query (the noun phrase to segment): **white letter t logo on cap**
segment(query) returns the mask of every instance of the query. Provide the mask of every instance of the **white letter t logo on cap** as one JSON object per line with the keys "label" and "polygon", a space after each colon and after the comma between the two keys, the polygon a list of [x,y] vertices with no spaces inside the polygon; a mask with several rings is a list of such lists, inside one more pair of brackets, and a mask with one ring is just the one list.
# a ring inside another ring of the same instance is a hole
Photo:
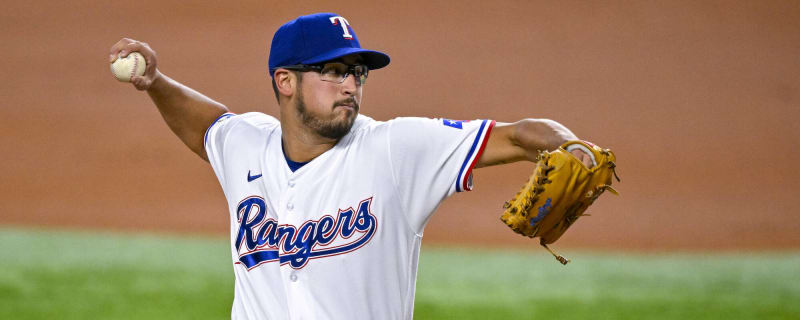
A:
{"label": "white letter t logo on cap", "polygon": [[349,22],[344,18],[340,16],[334,16],[336,17],[331,17],[330,20],[333,25],[341,25],[342,28],[344,33],[343,36],[346,39],[353,39],[353,36],[349,33],[349,29],[348,28]]}

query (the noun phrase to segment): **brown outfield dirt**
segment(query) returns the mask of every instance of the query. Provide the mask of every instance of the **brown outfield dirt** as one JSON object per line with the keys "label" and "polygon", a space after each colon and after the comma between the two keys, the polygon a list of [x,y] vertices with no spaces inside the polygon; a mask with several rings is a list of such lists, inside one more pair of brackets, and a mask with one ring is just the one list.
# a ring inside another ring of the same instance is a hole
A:
{"label": "brown outfield dirt", "polygon": [[[132,1],[8,2],[0,16],[3,48],[0,123],[0,224],[120,230],[224,234],[228,230],[225,200],[210,167],[183,147],[167,128],[146,95],[115,81],[108,70],[107,51],[121,36],[148,41],[158,52],[161,71],[228,105],[235,112],[259,111],[278,115],[265,69],[269,42],[278,25],[303,13],[334,10],[348,18],[364,46],[391,54],[391,67],[371,73],[362,112],[379,120],[411,115],[460,119],[489,118],[508,122],[527,117],[556,119],[581,137],[613,149],[618,157],[621,197],[604,195],[558,244],[559,248],[585,248],[650,250],[763,249],[800,249],[800,216],[795,195],[800,188],[800,175],[795,165],[800,157],[800,130],[794,125],[800,115],[800,2],[671,1],[663,4],[625,1],[605,3],[534,1],[499,2],[471,1],[458,3],[418,1],[378,4],[373,3],[244,1],[237,4],[142,0]],[[471,245],[539,246],[511,232],[498,220],[502,205],[524,182],[533,165],[520,163],[475,171],[475,191],[447,199],[425,231],[425,243],[465,243]]]}

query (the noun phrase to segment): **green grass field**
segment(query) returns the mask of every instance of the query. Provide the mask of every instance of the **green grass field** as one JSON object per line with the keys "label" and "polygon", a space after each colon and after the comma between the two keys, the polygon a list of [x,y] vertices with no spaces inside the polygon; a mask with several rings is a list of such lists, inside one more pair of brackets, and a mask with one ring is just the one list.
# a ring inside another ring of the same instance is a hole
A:
{"label": "green grass field", "polygon": [[[418,275],[415,319],[800,319],[800,253],[728,254],[620,254],[562,251],[574,260],[566,268],[538,248],[527,251],[424,247]],[[233,274],[226,240],[221,238],[203,238],[0,229],[0,319],[229,319],[233,288]]]}

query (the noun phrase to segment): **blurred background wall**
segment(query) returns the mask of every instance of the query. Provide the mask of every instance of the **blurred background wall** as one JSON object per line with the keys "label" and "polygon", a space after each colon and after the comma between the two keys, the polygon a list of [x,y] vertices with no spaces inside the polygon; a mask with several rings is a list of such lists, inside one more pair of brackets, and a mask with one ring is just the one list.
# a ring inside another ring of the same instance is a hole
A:
{"label": "blurred background wall", "polygon": [[[279,115],[266,70],[270,38],[279,25],[304,13],[332,11],[347,17],[364,47],[385,51],[393,58],[390,67],[371,73],[361,112],[381,121],[404,115],[461,119],[489,118],[508,123],[526,117],[555,119],[573,130],[580,137],[616,151],[622,183],[615,185],[623,196],[604,195],[558,244],[560,247],[645,250],[739,250],[800,248],[800,211],[796,207],[800,176],[796,164],[800,158],[800,130],[794,124],[800,116],[800,1],[404,1],[380,3],[373,1],[78,1],[3,1],[0,22],[2,84],[0,94],[0,225],[37,226],[224,235],[229,230],[225,201],[212,170],[172,134],[145,93],[116,81],[110,73],[107,58],[109,48],[123,36],[146,41],[157,51],[160,71],[227,105],[234,113],[257,111]],[[426,229],[425,243],[453,243],[483,246],[536,246],[535,242],[511,233],[498,219],[502,204],[523,184],[533,167],[529,162],[475,170],[475,191],[447,199]]]}

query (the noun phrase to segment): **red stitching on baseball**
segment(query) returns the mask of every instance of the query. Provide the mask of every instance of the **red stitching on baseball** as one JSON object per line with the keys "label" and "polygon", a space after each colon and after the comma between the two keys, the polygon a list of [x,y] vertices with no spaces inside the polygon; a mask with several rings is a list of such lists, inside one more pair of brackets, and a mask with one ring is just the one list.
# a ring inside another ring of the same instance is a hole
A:
{"label": "red stitching on baseball", "polygon": [[131,52],[132,57],[134,61],[134,64],[132,69],[130,73],[129,82],[131,81],[133,76],[134,76],[138,66],[138,56],[134,55],[133,56],[133,52]]}

